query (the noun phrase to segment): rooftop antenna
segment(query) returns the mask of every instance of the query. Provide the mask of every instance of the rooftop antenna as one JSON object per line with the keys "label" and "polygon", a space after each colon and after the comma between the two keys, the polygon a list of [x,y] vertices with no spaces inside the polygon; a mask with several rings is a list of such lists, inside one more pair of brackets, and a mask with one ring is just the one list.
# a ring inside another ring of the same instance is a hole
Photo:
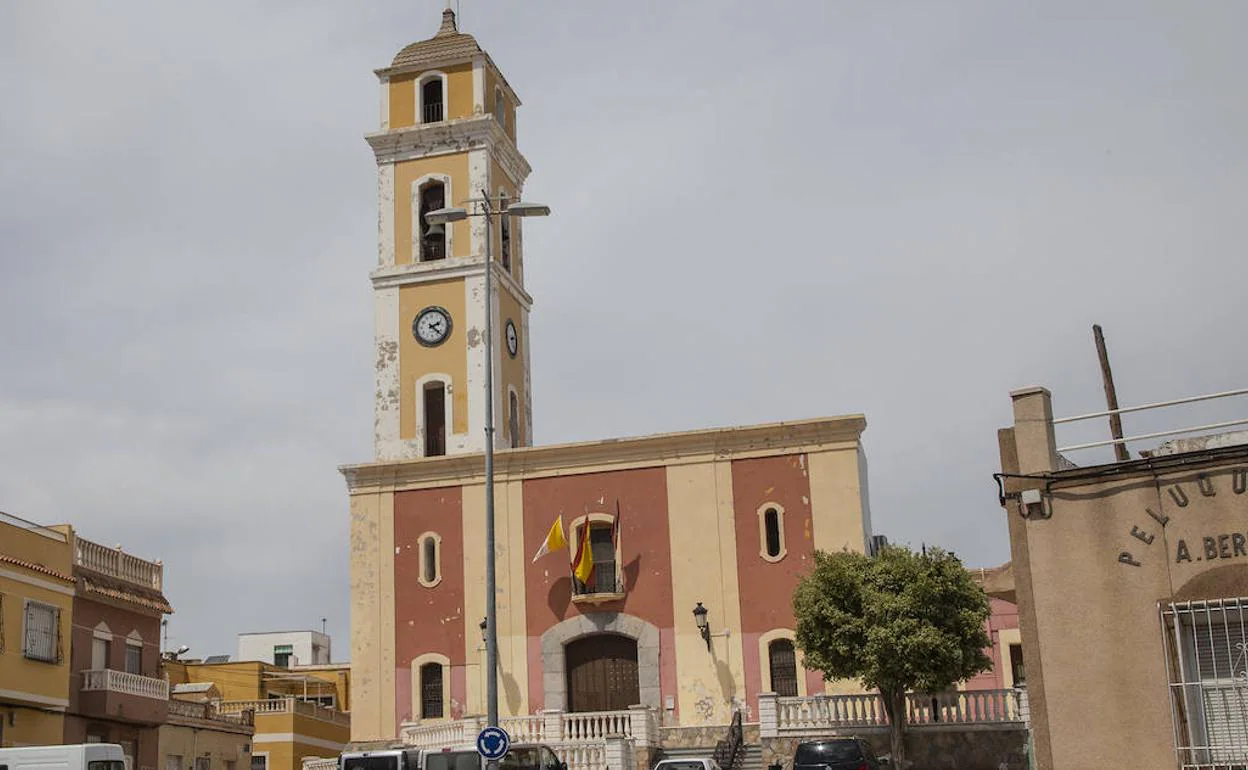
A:
{"label": "rooftop antenna", "polygon": [[1122,441],[1123,435],[1121,419],[1118,413],[1118,403],[1102,329],[1098,323],[1093,325],[1094,340],[1098,356],[1107,403],[1107,408],[1111,413],[1109,417],[1110,430],[1117,461],[1122,462],[1128,461],[1130,457],[1126,444]]}
{"label": "rooftop antenna", "polygon": [[326,623],[327,619],[323,617],[321,620],[322,622],[322,634],[324,635],[326,632]]}

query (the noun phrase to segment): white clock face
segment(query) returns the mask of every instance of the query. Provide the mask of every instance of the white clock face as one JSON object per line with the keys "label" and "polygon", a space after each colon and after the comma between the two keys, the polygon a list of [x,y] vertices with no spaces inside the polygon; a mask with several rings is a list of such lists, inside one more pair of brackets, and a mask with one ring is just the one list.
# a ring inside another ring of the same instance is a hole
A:
{"label": "white clock face", "polygon": [[413,324],[413,333],[418,342],[426,346],[435,346],[442,343],[450,333],[451,327],[451,320],[449,315],[443,308],[431,307],[423,310],[418,314]]}
{"label": "white clock face", "polygon": [[518,350],[518,334],[514,323],[509,319],[506,324],[506,342],[509,355],[514,358],[517,354]]}

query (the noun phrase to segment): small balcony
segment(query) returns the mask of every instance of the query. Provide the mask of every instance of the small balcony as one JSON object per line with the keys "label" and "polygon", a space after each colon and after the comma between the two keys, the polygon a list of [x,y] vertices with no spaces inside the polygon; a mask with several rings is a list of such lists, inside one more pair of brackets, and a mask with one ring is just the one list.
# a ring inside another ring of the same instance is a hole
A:
{"label": "small balcony", "polygon": [[74,565],[81,567],[152,590],[161,591],[163,586],[163,565],[159,560],[154,562],[145,560],[124,552],[119,548],[112,548],[81,538],[76,538]]}
{"label": "small balcony", "polygon": [[80,710],[89,717],[105,718],[147,725],[157,725],[165,722],[168,713],[169,685],[165,680],[109,669],[93,669],[81,672],[83,679],[79,699]]}
{"label": "small balcony", "polygon": [[577,603],[588,603],[593,604],[621,600],[625,595],[625,588],[622,576],[617,569],[615,561],[604,561],[594,563],[593,571],[588,582],[582,582],[574,577],[572,579],[572,602]]}

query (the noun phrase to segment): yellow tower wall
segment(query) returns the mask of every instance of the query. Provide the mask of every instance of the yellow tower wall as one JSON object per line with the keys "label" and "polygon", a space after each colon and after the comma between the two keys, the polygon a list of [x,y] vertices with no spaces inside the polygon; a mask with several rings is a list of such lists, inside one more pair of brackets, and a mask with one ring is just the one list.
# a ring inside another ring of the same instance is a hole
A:
{"label": "yellow tower wall", "polygon": [[[469,346],[465,286],[461,278],[443,281],[403,286],[399,291],[400,319],[400,437],[405,440],[417,439],[417,379],[429,373],[445,373],[451,376],[452,420],[451,433],[462,434],[468,431],[467,353]],[[426,306],[440,306],[448,311],[452,320],[451,332],[444,342],[434,348],[426,348],[416,341],[410,330],[411,321]]]}
{"label": "yellow tower wall", "polygon": [[[394,219],[395,259],[397,265],[412,264],[414,248],[414,232],[418,232],[415,221],[418,215],[418,207],[414,199],[413,185],[427,175],[442,175],[450,178],[450,184],[447,193],[447,206],[456,206],[469,197],[468,154],[458,153],[395,163],[394,168]],[[465,220],[451,224],[452,258],[471,254],[469,221]]]}

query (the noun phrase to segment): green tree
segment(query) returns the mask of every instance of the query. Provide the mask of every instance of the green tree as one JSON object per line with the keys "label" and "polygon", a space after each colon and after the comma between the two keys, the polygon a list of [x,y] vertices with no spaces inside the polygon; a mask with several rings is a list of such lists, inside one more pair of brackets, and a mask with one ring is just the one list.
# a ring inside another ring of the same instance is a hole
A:
{"label": "green tree", "polygon": [[796,638],[806,668],[822,671],[825,679],[859,679],[865,687],[879,689],[890,724],[891,752],[894,764],[904,768],[905,698],[907,692],[940,693],[992,666],[983,650],[992,643],[984,627],[991,611],[987,596],[955,555],[933,547],[918,555],[906,547],[886,546],[874,557],[847,551],[832,553],[816,551],[813,570],[801,578],[791,600],[797,621]]}

